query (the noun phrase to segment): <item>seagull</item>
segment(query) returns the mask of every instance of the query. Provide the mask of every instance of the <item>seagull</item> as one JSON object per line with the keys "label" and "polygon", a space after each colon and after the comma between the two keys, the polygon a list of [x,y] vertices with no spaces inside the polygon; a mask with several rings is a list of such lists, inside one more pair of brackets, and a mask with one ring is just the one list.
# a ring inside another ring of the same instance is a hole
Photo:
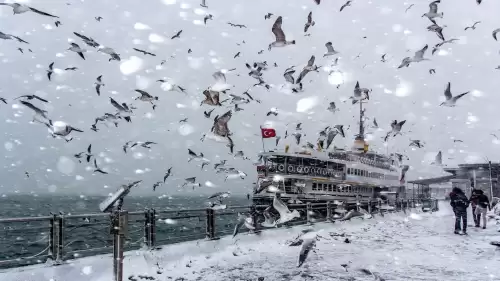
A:
{"label": "seagull", "polygon": [[233,239],[239,232],[239,231],[244,224],[245,224],[246,216],[242,215],[243,214],[238,213],[238,217],[237,222],[235,225],[233,232]]}
{"label": "seagull", "polygon": [[142,95],[141,96],[134,99],[137,100],[146,101],[151,103],[152,105],[154,100],[158,100],[158,96],[154,96],[154,97],[145,91],[137,89],[134,90]]}
{"label": "seagull", "polygon": [[29,11],[37,13],[41,15],[57,18],[59,18],[58,17],[41,11],[23,4],[15,3],[0,3],[0,5],[4,5],[9,6],[13,8],[13,13],[14,15],[19,14],[21,14]]}
{"label": "seagull", "polygon": [[227,171],[228,175],[225,177],[225,181],[227,181],[227,179],[232,179],[236,178],[245,179],[245,178],[247,175],[247,174],[239,170],[237,170],[233,168],[229,168]]}
{"label": "seagull", "polygon": [[68,142],[72,140],[72,138],[68,139],[65,138],[65,137],[69,135],[72,131],[83,132],[82,130],[73,127],[62,121],[58,121],[52,122],[52,120],[49,120],[49,123],[44,123],[49,129],[50,132],[53,137],[64,137],[66,141]]}
{"label": "seagull", "polygon": [[353,1],[347,1],[346,3],[341,6],[340,11],[341,13],[343,10],[343,9],[349,6],[351,6],[351,2]]}
{"label": "seagull", "polygon": [[135,48],[132,48],[136,51],[142,53],[145,55],[156,56],[155,54],[148,52],[147,51]]}
{"label": "seagull", "polygon": [[330,102],[329,104],[329,108],[328,106],[327,110],[333,113],[336,113],[334,112],[339,111],[339,109],[337,109],[335,102]]}
{"label": "seagull", "polygon": [[299,254],[297,267],[301,267],[305,261],[309,253],[313,248],[315,245],[316,239],[314,238],[310,238],[312,239],[307,239],[303,242],[300,253]]}
{"label": "seagull", "polygon": [[215,109],[213,109],[209,111],[207,112],[208,111],[204,111],[204,115],[206,118],[210,118],[211,114]]}
{"label": "seagull", "polygon": [[315,58],[314,54],[309,60],[307,64],[303,69],[300,74],[296,82],[297,84],[301,83],[302,79],[311,71],[315,71],[319,72],[318,70],[318,66],[316,65],[314,65]]}
{"label": "seagull", "polygon": [[406,120],[405,120],[398,122],[396,121],[398,120],[394,120],[391,124],[391,130],[386,137],[386,140],[389,134],[393,134],[393,137],[400,133],[403,125],[405,124]]}
{"label": "seagull", "polygon": [[261,224],[262,227],[270,228],[278,226],[277,225],[276,220],[273,218],[270,212],[272,206],[268,206],[263,212],[263,215],[265,219]]}
{"label": "seagull", "polygon": [[405,13],[415,5],[413,4],[411,4],[405,11]]}
{"label": "seagull", "polygon": [[318,6],[320,4],[320,0],[314,0],[314,1]]}
{"label": "seagull", "polygon": [[268,50],[270,51],[272,47],[283,47],[288,45],[292,45],[296,43],[295,40],[289,41],[287,41],[284,33],[282,29],[282,16],[279,16],[276,20],[272,27],[272,31],[275,36],[276,40],[270,44],[269,45]]}
{"label": "seagull", "polygon": [[335,125],[334,127],[341,136],[345,138],[345,133],[343,129],[343,125]]}
{"label": "seagull", "polygon": [[360,271],[367,275],[372,275],[370,276],[374,277],[375,281],[385,281],[385,279],[384,279],[377,274],[367,269],[360,269]]}
{"label": "seagull", "polygon": [[442,153],[440,150],[435,157],[435,160],[430,164],[433,165],[442,165]]}
{"label": "seagull", "polygon": [[219,92],[216,91],[206,90],[204,91],[203,92],[203,96],[204,94],[205,98],[201,103],[200,105],[206,104],[208,105],[217,106],[221,106],[221,104],[219,100]]}
{"label": "seagull", "polygon": [[365,99],[369,100],[369,92],[372,91],[366,88],[360,88],[359,81],[357,81],[353,92],[353,96],[349,98],[352,99],[352,104],[356,104],[359,101],[365,100]]}
{"label": "seagull", "polygon": [[192,186],[193,188],[195,187],[199,187],[202,185],[199,183],[195,183],[196,179],[196,177],[189,177],[191,178],[187,178],[186,177],[185,182],[182,187],[187,186]]}
{"label": "seagull", "polygon": [[315,21],[312,20],[312,13],[311,11],[308,15],[308,18],[306,23],[304,27],[304,32],[306,33],[310,27],[315,25]]}
{"label": "seagull", "polygon": [[50,82],[51,80],[51,76],[53,73],[53,68],[54,62],[53,62],[49,65],[49,69],[47,71],[47,76],[49,80]]}
{"label": "seagull", "polygon": [[373,128],[377,129],[378,128],[379,128],[378,124],[376,120],[376,118],[374,118],[373,121]]}
{"label": "seagull", "polygon": [[74,71],[78,69],[77,67],[68,67],[70,68],[65,68],[65,71]]}
{"label": "seagull", "polygon": [[[132,112],[128,107],[126,104],[127,103],[122,103],[121,105],[115,100],[111,97],[110,98],[110,102],[113,106],[114,107],[118,110],[118,114],[128,113],[132,113]],[[124,119],[128,121],[126,122],[131,122],[130,116],[125,116]]]}
{"label": "seagull", "polygon": [[209,90],[219,92],[223,92],[230,89],[231,87],[231,85],[227,84],[225,74],[220,71],[218,71],[212,74],[213,78],[216,80],[215,84],[210,87],[209,86]]}
{"label": "seagull", "polygon": [[420,140],[410,140],[411,142],[409,146],[411,147],[412,146],[419,147],[417,148],[422,148],[423,146]]}
{"label": "seagull", "polygon": [[431,74],[435,74],[436,73],[435,69],[429,69],[429,73]]}
{"label": "seagull", "polygon": [[15,97],[15,101],[17,99],[24,98],[28,100],[31,100],[36,99],[43,102],[48,103],[48,100],[42,98],[38,96],[33,94],[34,95],[23,95],[16,98]]}
{"label": "seagull", "polygon": [[101,86],[105,86],[106,85],[102,83],[102,75],[98,76],[96,80],[98,81],[94,83],[96,85],[95,88],[98,95],[99,97],[100,95],[100,90]]}
{"label": "seagull", "polygon": [[156,182],[153,186],[153,191],[155,191],[158,186],[162,184],[162,183],[163,182],[160,181]]}
{"label": "seagull", "polygon": [[0,97],[0,101],[4,103],[4,104],[8,104],[5,98]]}
{"label": "seagull", "polygon": [[166,180],[171,174],[172,167],[170,167],[165,174],[163,178],[163,179],[164,184]]}
{"label": "seagull", "polygon": [[188,153],[190,157],[188,160],[188,162],[192,161],[194,159],[196,161],[210,162],[205,158],[204,157],[203,153],[201,153],[197,154],[190,149],[188,149]]}
{"label": "seagull", "polygon": [[416,52],[415,53],[413,58],[408,57],[404,58],[402,62],[398,67],[398,69],[407,66],[405,67],[409,67],[410,63],[415,62],[419,62],[425,60],[430,60],[423,57],[425,53],[428,48],[428,45],[425,45],[422,49]]}
{"label": "seagull", "polygon": [[43,117],[43,118],[48,120],[48,118],[46,115],[47,111],[41,109],[26,101],[20,101],[20,103],[26,106],[31,109],[35,112],[35,116],[33,117],[33,121],[36,120],[36,117]]}
{"label": "seagull", "polygon": [[327,42],[325,45],[325,46],[327,49],[327,53],[326,53],[322,56],[324,57],[335,55],[339,53],[340,52],[335,51],[335,50],[332,45],[332,42]]}
{"label": "seagull", "polygon": [[292,220],[295,218],[300,218],[300,213],[296,210],[290,211],[288,207],[284,204],[282,200],[278,198],[277,194],[275,193],[273,200],[273,207],[280,215],[280,217],[276,224],[282,224]]}
{"label": "seagull", "polygon": [[217,116],[214,118],[214,122],[213,126],[211,130],[216,136],[227,137],[230,135],[230,132],[227,124],[230,120],[232,116],[232,111],[230,110],[221,116]]}
{"label": "seagull", "polygon": [[95,16],[96,21],[100,22],[103,18],[100,16],[96,17]]}
{"label": "seagull", "polygon": [[454,41],[458,41],[460,39],[453,38],[452,39],[446,40],[442,42],[437,44],[433,47],[432,54],[433,56],[437,50],[438,51],[441,46],[447,43],[454,43]]}
{"label": "seagull", "polygon": [[475,23],[471,26],[469,26],[465,27],[465,29],[463,30],[467,31],[469,29],[475,30],[476,29],[476,25],[482,22],[480,21],[476,21],[478,22],[473,22]]}
{"label": "seagull", "polygon": [[209,8],[208,7],[206,4],[206,0],[201,0],[201,2],[200,6],[205,8]]}
{"label": "seagull", "polygon": [[111,56],[108,61],[114,60],[121,61],[119,54],[117,54],[115,50],[109,47],[99,46],[97,51],[100,52],[107,54]]}
{"label": "seagull", "polygon": [[73,33],[84,41],[88,46],[94,47],[98,47],[101,45],[98,43],[93,39],[83,35],[76,32],[73,32]]}
{"label": "seagull", "polygon": [[245,25],[240,24],[236,24],[229,22],[227,23],[233,27],[246,28],[248,27]]}
{"label": "seagull", "polygon": [[24,40],[19,37],[12,35],[1,32],[0,33],[0,39],[9,40],[10,40],[14,38],[18,41],[22,43],[30,44],[28,42]]}
{"label": "seagull", "polygon": [[100,168],[99,168],[97,164],[97,161],[94,157],[94,168],[95,166],[94,172],[98,172],[102,174],[108,174],[108,173],[104,171]]}
{"label": "seagull", "polygon": [[301,141],[302,134],[298,132],[295,132],[292,134],[295,138],[297,146],[298,145],[300,144],[300,139]]}
{"label": "seagull", "polygon": [[78,44],[74,43],[70,43],[71,45],[71,47],[67,49],[69,50],[77,53],[81,58],[85,60],[84,54],[82,53],[86,52],[86,50],[81,48],[80,47]]}
{"label": "seagull", "polygon": [[493,38],[496,40],[497,40],[497,33],[499,33],[500,32],[500,28],[496,28],[498,29],[495,29],[492,33]]}
{"label": "seagull", "polygon": [[427,30],[430,31],[435,32],[440,39],[444,41],[445,40],[444,36],[442,32],[444,27],[447,27],[445,26],[442,27],[436,24],[433,24],[429,26],[428,25]]}
{"label": "seagull", "polygon": [[181,31],[178,31],[175,35],[171,37],[171,39],[180,38],[180,36],[183,31],[184,30],[179,30]]}
{"label": "seagull", "polygon": [[277,116],[278,114],[278,112],[277,108],[274,107],[270,109],[270,111],[265,115],[268,116],[272,115]]}
{"label": "seagull", "polygon": [[213,15],[209,14],[205,16],[204,19],[204,23],[206,26],[207,20],[212,20],[213,19]]}
{"label": "seagull", "polygon": [[381,57],[381,62],[386,62],[385,56],[388,54],[383,54]]}
{"label": "seagull", "polygon": [[274,15],[271,13],[267,13],[269,14],[266,14],[264,18],[265,18],[265,20],[269,19]]}
{"label": "seagull", "polygon": [[458,99],[459,99],[470,92],[468,91],[466,92],[453,97],[451,91],[451,85],[450,81],[447,85],[447,87],[444,93],[446,99],[447,100],[439,105],[441,106],[445,105],[443,106],[453,107],[455,106]]}
{"label": "seagull", "polygon": [[333,130],[329,128],[327,135],[327,144],[326,149],[328,149],[336,136],[339,133],[337,132],[339,131]]}
{"label": "seagull", "polygon": [[435,24],[436,24],[434,18],[441,18],[443,17],[443,13],[438,13],[438,5],[440,2],[440,0],[438,0],[431,2],[429,5],[429,12],[426,13],[422,15],[422,17],[426,17],[432,22]]}
{"label": "seagull", "polygon": [[148,141],[144,142],[136,142],[129,147],[132,148],[138,145],[139,145],[145,148],[150,149],[151,149],[150,145],[153,144],[158,144],[156,143],[151,141]]}
{"label": "seagull", "polygon": [[63,24],[59,21],[55,21],[55,23],[54,23],[57,28],[60,24],[61,25]]}

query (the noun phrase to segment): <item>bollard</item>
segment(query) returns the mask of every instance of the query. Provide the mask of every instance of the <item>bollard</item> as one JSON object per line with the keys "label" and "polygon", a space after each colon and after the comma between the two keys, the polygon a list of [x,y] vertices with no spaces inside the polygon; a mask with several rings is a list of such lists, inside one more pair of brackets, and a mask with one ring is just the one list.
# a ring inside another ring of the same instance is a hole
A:
{"label": "bollard", "polygon": [[306,205],[306,220],[307,224],[311,225],[312,223],[311,217],[312,211],[312,206],[310,202],[307,202]]}
{"label": "bollard", "polygon": [[327,201],[326,206],[327,209],[325,210],[327,211],[326,218],[327,220],[331,220],[332,206],[332,205],[331,201]]}

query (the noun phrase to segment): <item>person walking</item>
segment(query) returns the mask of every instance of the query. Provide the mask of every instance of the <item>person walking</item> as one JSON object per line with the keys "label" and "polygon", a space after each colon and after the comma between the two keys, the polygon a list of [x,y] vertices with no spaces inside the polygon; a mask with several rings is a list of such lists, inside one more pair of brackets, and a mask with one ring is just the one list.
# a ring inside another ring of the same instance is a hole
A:
{"label": "person walking", "polygon": [[478,193],[476,210],[475,213],[477,222],[476,223],[476,227],[480,227],[480,223],[481,217],[482,215],[483,221],[483,229],[487,228],[486,227],[487,219],[486,214],[488,209],[492,210],[491,209],[489,199],[484,193],[481,189],[476,192]]}
{"label": "person walking", "polygon": [[472,210],[472,214],[474,222],[476,227],[479,227],[479,221],[477,218],[476,212],[476,208],[478,203],[478,198],[479,194],[477,189],[473,189],[471,193],[471,195],[469,199],[471,206]]}
{"label": "person walking", "polygon": [[[469,200],[461,189],[455,186],[450,194],[450,200],[451,198],[450,204],[455,214],[455,229],[454,234],[460,234],[461,230],[463,235],[467,234],[467,209],[469,206]],[[462,222],[462,228],[460,223]]]}

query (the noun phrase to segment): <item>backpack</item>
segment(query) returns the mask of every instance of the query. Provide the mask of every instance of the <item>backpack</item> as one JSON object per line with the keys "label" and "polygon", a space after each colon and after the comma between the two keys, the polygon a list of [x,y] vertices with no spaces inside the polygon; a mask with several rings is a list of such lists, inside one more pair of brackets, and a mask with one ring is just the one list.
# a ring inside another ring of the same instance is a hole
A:
{"label": "backpack", "polygon": [[454,200],[454,203],[455,207],[468,208],[469,204],[469,200],[467,198],[464,194],[457,194]]}

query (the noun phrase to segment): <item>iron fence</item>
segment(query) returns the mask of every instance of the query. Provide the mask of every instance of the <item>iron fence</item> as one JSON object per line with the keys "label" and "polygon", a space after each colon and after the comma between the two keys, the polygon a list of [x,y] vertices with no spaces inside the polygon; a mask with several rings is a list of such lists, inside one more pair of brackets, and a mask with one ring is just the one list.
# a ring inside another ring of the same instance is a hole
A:
{"label": "iron fence", "polygon": [[[111,215],[104,213],[69,215],[56,215],[36,217],[4,218],[0,219],[0,249],[4,249],[0,257],[0,268],[8,268],[40,263],[59,264],[65,261],[86,256],[109,253],[113,253],[115,246],[112,233]],[[127,229],[123,247],[124,251],[142,248],[147,249],[156,249],[161,245],[201,239],[213,240],[233,233],[234,225],[239,213],[249,213],[254,219],[254,232],[259,232],[262,219],[262,211],[269,206],[259,205],[249,206],[230,206],[222,210],[216,210],[209,208],[177,210],[165,210],[147,209],[143,211],[126,212]],[[420,207],[424,210],[434,211],[438,209],[436,199],[411,199],[388,202],[376,201],[352,202],[346,203],[346,209],[353,209],[363,205],[370,213],[378,213],[383,214],[387,212],[403,211],[407,209]],[[284,227],[313,223],[331,220],[336,206],[334,202],[319,203],[288,204],[289,210],[297,210],[301,216],[295,220],[285,223]],[[248,228],[240,231],[247,232]],[[391,208],[382,208],[387,205]]]}

